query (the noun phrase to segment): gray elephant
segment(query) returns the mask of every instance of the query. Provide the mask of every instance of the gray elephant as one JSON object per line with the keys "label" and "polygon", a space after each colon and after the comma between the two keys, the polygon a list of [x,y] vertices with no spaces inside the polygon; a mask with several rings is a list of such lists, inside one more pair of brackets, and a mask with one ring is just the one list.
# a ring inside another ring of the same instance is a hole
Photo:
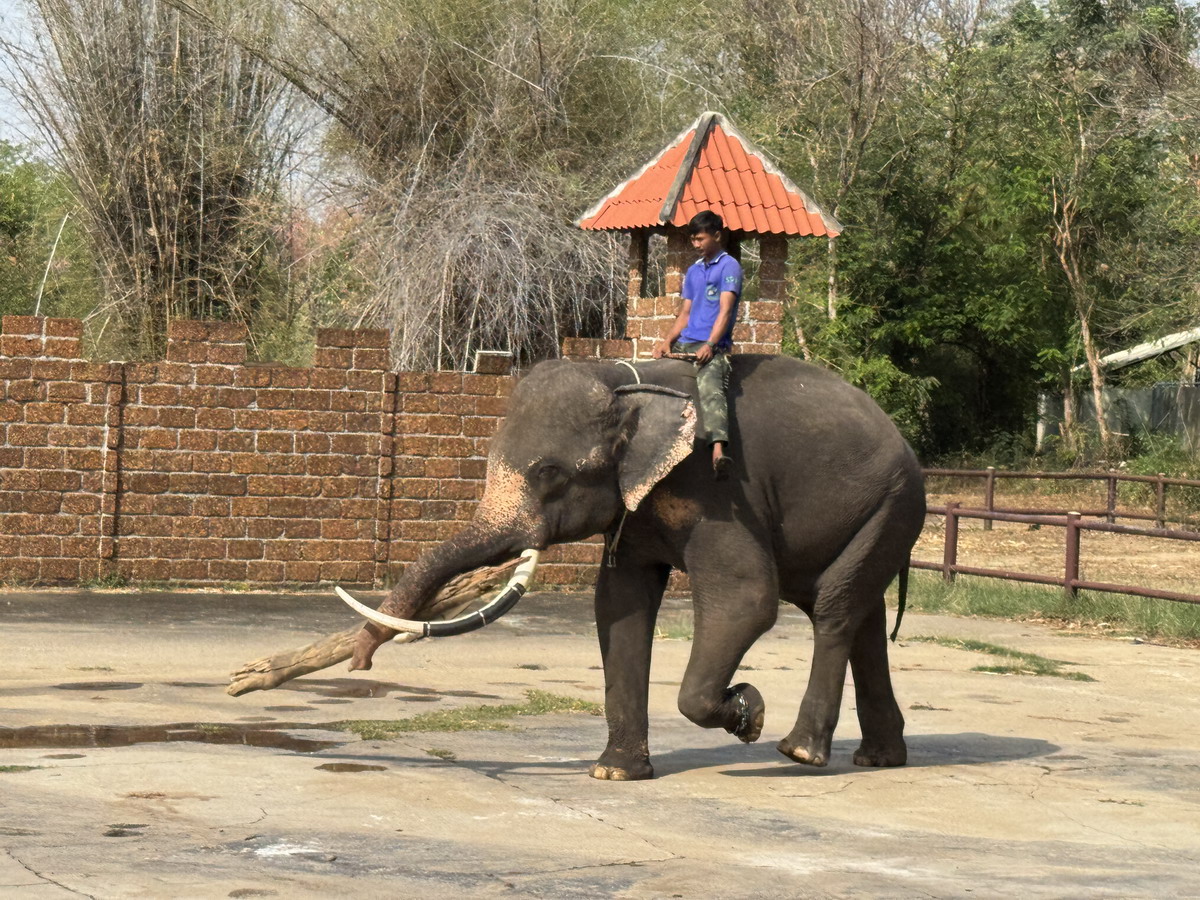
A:
{"label": "gray elephant", "polygon": [[[669,359],[636,365],[552,360],[536,366],[515,386],[508,415],[491,443],[485,494],[470,525],[408,566],[374,622],[366,623],[356,642],[351,669],[369,669],[376,648],[416,620],[447,578],[509,557],[602,533],[608,537],[595,594],[595,612],[604,667],[609,744],[591,769],[592,777],[622,781],[653,777],[648,744],[647,694],[654,623],[672,567],[688,573],[693,597],[694,641],[677,702],[683,715],[704,728],[722,727],[747,743],[759,738],[766,705],[751,684],[728,685],[744,654],[775,622],[781,597],[811,617],[815,641],[809,681],[795,725],[777,747],[794,761],[822,767],[829,759],[848,661],[852,669],[863,741],[853,757],[858,766],[894,766],[906,763],[903,718],[893,694],[888,666],[884,590],[905,567],[925,514],[924,484],[918,461],[891,421],[868,396],[820,367],[783,357],[734,355],[730,385],[732,478],[715,481],[706,447],[695,451],[694,369]],[[483,624],[501,611],[492,606],[446,634]],[[520,588],[508,592],[500,606],[514,603]]]}

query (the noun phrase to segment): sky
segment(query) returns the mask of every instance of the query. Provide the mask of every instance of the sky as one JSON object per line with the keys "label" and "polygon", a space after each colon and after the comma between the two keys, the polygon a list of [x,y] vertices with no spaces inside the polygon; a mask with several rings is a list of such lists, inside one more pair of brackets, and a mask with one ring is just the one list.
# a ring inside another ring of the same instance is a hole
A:
{"label": "sky", "polygon": [[[12,74],[9,64],[0,58],[0,139],[12,143],[23,144],[35,141],[36,136],[34,128],[9,90]],[[32,43],[32,30],[25,5],[17,0],[0,0],[0,41],[26,47]]]}

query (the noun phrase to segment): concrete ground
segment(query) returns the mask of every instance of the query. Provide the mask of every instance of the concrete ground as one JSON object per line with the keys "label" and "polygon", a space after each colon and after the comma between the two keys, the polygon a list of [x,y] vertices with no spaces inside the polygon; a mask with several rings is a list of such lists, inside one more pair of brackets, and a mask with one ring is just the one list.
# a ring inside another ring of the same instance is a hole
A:
{"label": "concrete ground", "polygon": [[[343,667],[236,699],[222,693],[229,672],[247,660],[302,644],[354,621],[330,595],[43,593],[0,594],[0,895],[7,897],[489,897],[836,897],[851,896],[1122,897],[1200,896],[1200,653],[1148,644],[1068,635],[1030,624],[909,615],[903,633],[976,638],[1072,662],[1095,682],[974,672],[971,667],[995,661],[978,653],[901,639],[892,656],[898,695],[908,721],[910,765],[873,771],[850,765],[858,728],[848,689],[831,766],[818,770],[792,765],[773,746],[789,730],[804,688],[813,643],[806,620],[788,612],[749,654],[740,677],[759,686],[768,704],[763,740],[750,747],[687,722],[675,711],[675,693],[691,645],[682,639],[656,642],[650,715],[656,780],[614,784],[589,779],[586,768],[605,743],[604,719],[580,713],[521,718],[515,731],[411,733],[392,740],[362,740],[338,730],[268,727],[280,723],[313,726],[349,718],[391,719],[460,706],[521,702],[529,688],[600,701],[603,681],[587,597],[532,594],[504,621],[469,636],[383,648],[371,673],[346,674]],[[232,731],[178,723],[228,723],[245,743],[225,743]],[[684,619],[687,605],[676,601],[664,616]]]}

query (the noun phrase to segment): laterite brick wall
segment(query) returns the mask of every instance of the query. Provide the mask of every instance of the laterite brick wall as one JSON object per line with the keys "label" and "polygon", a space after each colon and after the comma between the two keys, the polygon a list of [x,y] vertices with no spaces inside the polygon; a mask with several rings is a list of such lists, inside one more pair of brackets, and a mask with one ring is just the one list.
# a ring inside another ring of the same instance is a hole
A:
{"label": "laterite brick wall", "polygon": [[[0,337],[0,579],[24,583],[69,583],[107,577],[208,584],[243,582],[259,585],[329,582],[382,585],[427,547],[450,536],[470,518],[482,492],[487,446],[513,385],[507,357],[483,354],[477,372],[397,373],[389,371],[388,334],[377,330],[320,330],[313,367],[247,363],[244,328],[222,323],[179,321],[171,323],[165,362],[91,364],[80,357],[81,322],[73,319],[5,316]],[[544,585],[580,585],[593,581],[600,545],[590,542],[552,550],[538,576]]]}

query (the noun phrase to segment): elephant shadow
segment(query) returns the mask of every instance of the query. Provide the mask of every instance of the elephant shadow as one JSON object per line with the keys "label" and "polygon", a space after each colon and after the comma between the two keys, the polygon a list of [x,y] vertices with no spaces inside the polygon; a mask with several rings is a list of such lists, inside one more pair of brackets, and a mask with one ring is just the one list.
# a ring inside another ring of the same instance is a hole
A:
{"label": "elephant shadow", "polygon": [[[950,734],[906,734],[908,753],[907,769],[947,766],[978,765],[1038,758],[1056,753],[1061,747],[1042,739],[995,735],[977,732],[962,732]],[[852,756],[859,743],[857,739],[834,740],[832,760],[827,767],[817,768],[790,764],[779,755],[771,741],[755,746],[765,752],[762,757],[767,764],[761,767],[725,770],[720,773],[732,777],[786,777],[800,774],[810,777],[842,775],[852,771],[867,772],[871,769],[853,765]],[[658,756],[655,760],[656,772],[661,776],[693,768],[730,763],[746,763],[746,758],[735,758],[733,752],[725,759],[713,761],[710,750],[682,750]],[[682,764],[677,769],[672,756],[680,755]],[[715,749],[738,751],[735,747]]]}
{"label": "elephant shadow", "polygon": [[[778,753],[772,740],[751,745],[727,744],[721,746],[677,748],[656,753],[653,758],[656,777],[661,779],[699,770],[718,768],[717,774],[737,778],[830,777],[854,772],[865,774],[873,770],[852,765],[852,756],[858,745],[857,738],[834,741],[832,762],[826,767],[814,768],[789,762]],[[952,734],[916,734],[907,737],[909,756],[906,769],[998,763],[1043,757],[1058,752],[1060,747],[1042,739],[994,735],[976,732],[964,732]],[[575,777],[586,772],[592,759],[504,760],[461,757],[452,763],[435,757],[398,753],[387,760],[396,766],[437,767],[460,765],[491,777],[501,777],[520,771],[536,771],[543,775]],[[339,760],[354,759],[376,763],[383,761],[378,756],[340,752],[336,755]]]}

